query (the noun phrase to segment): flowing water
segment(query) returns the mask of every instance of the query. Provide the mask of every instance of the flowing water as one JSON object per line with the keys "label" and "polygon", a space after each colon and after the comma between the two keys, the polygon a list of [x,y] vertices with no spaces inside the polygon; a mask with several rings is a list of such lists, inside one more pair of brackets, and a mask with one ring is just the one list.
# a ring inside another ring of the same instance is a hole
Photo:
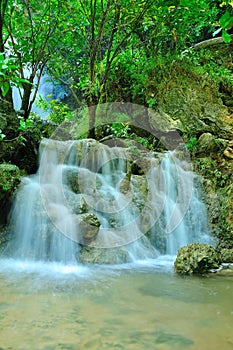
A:
{"label": "flowing water", "polygon": [[[168,152],[162,155],[146,154],[133,159],[126,149],[110,148],[90,140],[59,142],[52,140],[44,140],[41,146],[40,167],[38,173],[25,179],[16,196],[9,227],[10,240],[0,261],[0,350],[72,350],[87,349],[91,350],[116,349],[148,350],[217,349],[227,350],[233,348],[233,309],[232,296],[233,282],[232,275],[210,275],[206,277],[180,277],[173,273],[173,264],[178,248],[191,242],[211,242],[205,206],[200,199],[199,191],[195,185],[195,177],[188,163],[178,158],[176,152]],[[87,253],[105,252],[102,256],[101,264],[84,263],[85,239],[89,239]],[[85,224],[87,216],[98,221],[97,230]],[[106,251],[113,251],[110,256],[106,255]],[[93,235],[87,237],[85,230]]]}
{"label": "flowing water", "polygon": [[[72,263],[80,260],[80,244],[87,244],[93,248],[124,248],[123,260],[117,261],[121,263],[130,262],[143,258],[155,258],[161,254],[176,254],[179,247],[192,242],[201,242],[210,243],[208,221],[205,208],[194,185],[194,175],[188,163],[180,161],[174,152],[168,152],[164,154],[141,153],[131,154],[128,149],[116,147],[111,148],[93,140],[71,141],[63,142],[45,139],[41,144],[40,153],[40,165],[38,173],[30,177],[25,178],[23,184],[17,194],[10,224],[12,239],[7,248],[8,255],[18,259],[58,261],[65,263]],[[91,215],[98,223],[99,227],[93,236],[93,227],[89,220]],[[120,255],[117,249],[115,254]]]}

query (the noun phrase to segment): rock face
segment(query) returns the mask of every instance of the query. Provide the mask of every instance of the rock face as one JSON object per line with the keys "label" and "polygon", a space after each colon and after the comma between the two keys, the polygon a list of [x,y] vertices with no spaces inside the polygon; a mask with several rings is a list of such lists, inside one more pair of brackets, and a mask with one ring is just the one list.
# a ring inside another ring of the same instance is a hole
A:
{"label": "rock face", "polygon": [[193,243],[186,246],[182,247],[178,250],[178,254],[174,264],[176,272],[182,274],[200,274],[205,273],[212,269],[217,269],[220,265],[220,259],[215,249],[212,247],[206,244]]}

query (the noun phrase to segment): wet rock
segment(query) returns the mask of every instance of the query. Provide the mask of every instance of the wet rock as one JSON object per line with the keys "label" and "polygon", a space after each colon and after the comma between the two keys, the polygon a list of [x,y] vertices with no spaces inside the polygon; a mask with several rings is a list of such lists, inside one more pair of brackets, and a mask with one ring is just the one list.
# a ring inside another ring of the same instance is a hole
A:
{"label": "wet rock", "polygon": [[87,244],[94,240],[98,234],[100,225],[100,222],[98,218],[95,214],[89,213],[85,213],[80,216],[77,222],[79,235],[78,241],[82,244]]}
{"label": "wet rock", "polygon": [[111,248],[102,248],[90,247],[86,246],[81,249],[80,253],[79,260],[82,263],[107,264],[116,264],[129,262],[130,260],[127,250],[123,247]]}
{"label": "wet rock", "polygon": [[63,192],[69,208],[71,209],[74,214],[82,214],[87,212],[88,210],[87,204],[82,194],[77,194],[73,192],[68,190],[64,190]]}
{"label": "wet rock", "polygon": [[205,273],[213,269],[218,269],[220,266],[220,258],[214,248],[207,244],[193,243],[186,246],[182,247],[178,250],[178,254],[174,264],[176,272],[182,274],[200,274]]}

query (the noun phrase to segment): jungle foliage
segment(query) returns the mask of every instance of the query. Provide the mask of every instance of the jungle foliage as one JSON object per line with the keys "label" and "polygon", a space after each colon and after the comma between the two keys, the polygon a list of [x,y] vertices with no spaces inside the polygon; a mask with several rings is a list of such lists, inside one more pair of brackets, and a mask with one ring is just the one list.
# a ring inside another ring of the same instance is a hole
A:
{"label": "jungle foliage", "polygon": [[[21,100],[21,109],[25,122],[29,117],[32,106],[36,99],[38,88],[42,76],[46,71],[53,80],[62,84],[73,98],[73,109],[77,109],[81,106],[95,106],[99,103],[118,101],[133,102],[156,108],[156,100],[153,95],[148,93],[151,77],[157,85],[174,65],[174,61],[179,60],[187,49],[189,53],[185,60],[195,60],[196,54],[191,50],[195,43],[210,38],[218,32],[222,32],[223,39],[228,43],[230,39],[230,29],[233,23],[232,10],[233,2],[229,1],[224,2],[211,0],[155,0],[82,0],[76,1],[66,0],[61,2],[57,0],[48,0],[41,2],[34,0],[0,0],[0,97],[12,103],[12,90],[13,86],[19,89]],[[95,108],[90,108],[89,113],[89,136],[95,137]],[[61,105],[62,115],[68,118],[72,113]],[[53,102],[52,110],[56,112],[60,105]]]}

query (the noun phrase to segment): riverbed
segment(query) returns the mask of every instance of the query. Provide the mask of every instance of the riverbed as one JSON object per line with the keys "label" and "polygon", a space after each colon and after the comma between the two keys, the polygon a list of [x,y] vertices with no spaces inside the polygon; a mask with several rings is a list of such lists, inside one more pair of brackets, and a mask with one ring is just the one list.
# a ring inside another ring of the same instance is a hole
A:
{"label": "riverbed", "polygon": [[10,259],[0,260],[0,350],[80,350],[84,349],[95,350],[132,350],[180,350],[184,349],[211,350],[229,350],[233,348],[233,334],[232,330],[233,322],[233,274],[211,274],[207,276],[177,276],[173,270],[173,257],[161,257],[154,260],[138,261],[132,264],[125,264],[113,266],[64,265],[57,263],[24,262]]}

